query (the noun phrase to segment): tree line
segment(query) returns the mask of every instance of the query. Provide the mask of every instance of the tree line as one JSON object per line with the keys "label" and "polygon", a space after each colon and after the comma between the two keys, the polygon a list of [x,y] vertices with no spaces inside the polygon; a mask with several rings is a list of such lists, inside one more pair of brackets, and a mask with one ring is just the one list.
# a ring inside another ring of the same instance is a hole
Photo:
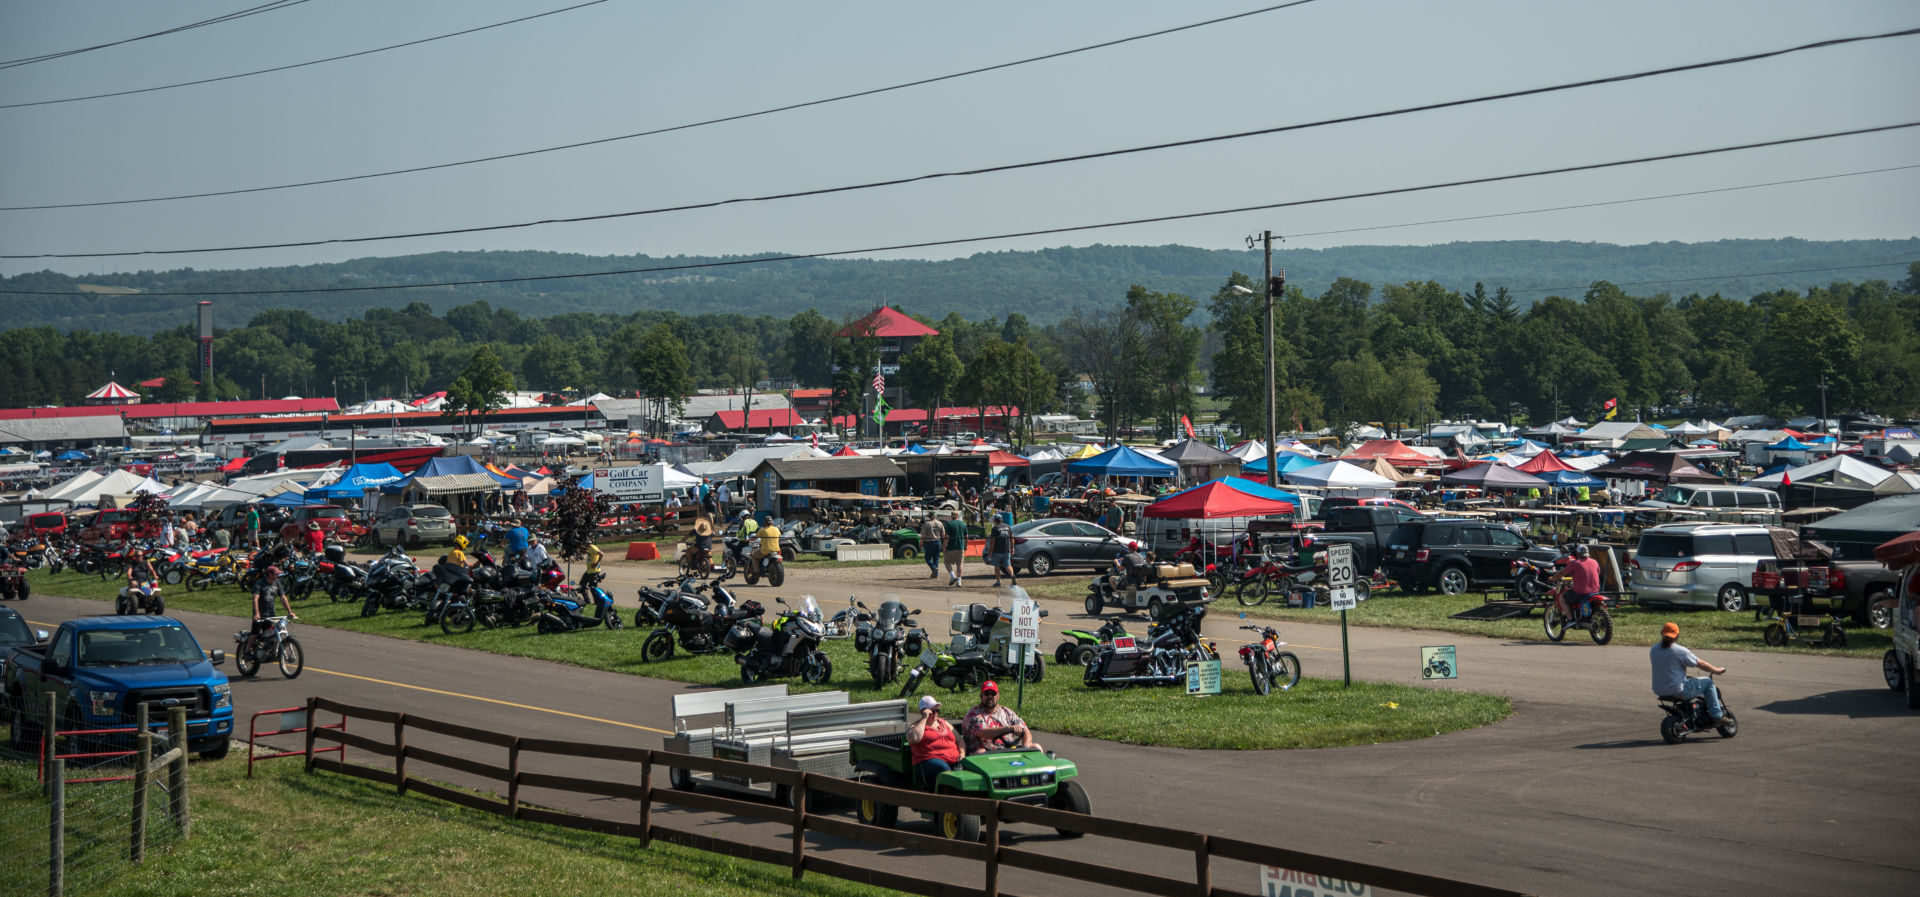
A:
{"label": "tree line", "polygon": [[[1629,408],[1690,407],[1698,414],[1798,413],[1868,410],[1899,417],[1920,416],[1920,262],[1898,284],[1880,280],[1758,293],[1744,300],[1713,294],[1635,296],[1602,280],[1578,296],[1551,296],[1524,308],[1506,290],[1450,290],[1431,280],[1374,286],[1346,277],[1313,294],[1291,285],[1275,299],[1277,428],[1290,431],[1361,420],[1408,426],[1443,417],[1549,420],[1570,414],[1592,419],[1610,398]],[[166,385],[143,391],[154,401],[334,395],[343,403],[448,390],[455,404],[472,411],[500,388],[650,397],[665,411],[698,388],[751,390],[768,380],[833,390],[836,413],[860,415],[873,377],[877,340],[837,336],[854,314],[833,318],[811,308],[786,317],[637,311],[625,314],[576,312],[535,319],[479,301],[438,312],[419,301],[335,323],[296,307],[262,311],[240,328],[216,331],[212,382],[194,382],[196,343],[188,326],[144,336],[35,327],[0,331],[0,406],[72,405],[112,376],[124,385],[163,376]],[[1073,303],[1044,326],[1020,312],[976,318],[914,316],[937,330],[899,360],[906,406],[994,405],[1098,415],[1109,434],[1139,427],[1169,437],[1202,401],[1195,387],[1210,387],[1225,422],[1258,434],[1265,426],[1264,285],[1234,271],[1203,299],[1135,286],[1114,301]]]}

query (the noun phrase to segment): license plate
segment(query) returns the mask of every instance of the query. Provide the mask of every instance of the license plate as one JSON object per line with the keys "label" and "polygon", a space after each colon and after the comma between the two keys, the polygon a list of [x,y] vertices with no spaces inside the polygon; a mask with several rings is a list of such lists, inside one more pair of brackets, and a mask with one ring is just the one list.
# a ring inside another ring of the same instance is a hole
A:
{"label": "license plate", "polygon": [[1648,572],[1649,578],[1653,580],[1665,580],[1667,577],[1667,572],[1665,571],[1652,570]]}

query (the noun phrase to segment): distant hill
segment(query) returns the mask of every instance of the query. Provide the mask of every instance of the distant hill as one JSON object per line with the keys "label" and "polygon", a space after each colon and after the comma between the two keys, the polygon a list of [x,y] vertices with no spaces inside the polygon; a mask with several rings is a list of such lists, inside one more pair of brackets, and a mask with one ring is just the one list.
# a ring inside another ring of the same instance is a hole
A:
{"label": "distant hill", "polygon": [[[1195,248],[1097,245],[1084,248],[993,252],[949,261],[820,259],[496,285],[256,297],[214,297],[221,326],[238,326],[266,308],[297,306],[334,320],[360,316],[368,309],[425,301],[438,312],[480,299],[536,318],[575,311],[624,312],[647,309],[787,316],[812,306],[832,318],[864,311],[884,302],[937,318],[955,310],[970,320],[1020,311],[1039,324],[1057,320],[1072,306],[1117,305],[1130,285],[1204,297],[1234,271],[1259,275],[1259,253]],[[1904,266],[1771,276],[1766,273],[1920,261],[1920,239],[1836,241],[1780,239],[1634,245],[1528,241],[1464,242],[1425,246],[1350,246],[1316,250],[1276,247],[1275,265],[1287,271],[1289,283],[1316,295],[1341,276],[1382,285],[1430,279],[1455,289],[1508,287],[1523,306],[1554,292],[1577,296],[1595,279],[1626,285],[1631,295],[1717,293],[1743,300],[1757,293],[1841,281],[1900,280]],[[139,292],[278,290],[495,279],[671,266],[748,258],[624,257],[535,252],[461,252],[357,259],[343,263],[244,270],[174,270],[73,277],[47,272],[0,278],[0,289],[66,291],[73,295],[8,297],[6,326],[150,333],[191,324],[196,298],[144,297]]]}

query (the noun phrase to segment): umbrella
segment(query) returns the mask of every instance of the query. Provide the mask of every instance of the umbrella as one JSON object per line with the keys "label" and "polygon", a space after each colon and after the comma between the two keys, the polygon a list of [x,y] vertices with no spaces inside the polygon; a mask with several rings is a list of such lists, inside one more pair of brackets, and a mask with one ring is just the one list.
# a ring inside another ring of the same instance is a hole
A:
{"label": "umbrella", "polygon": [[1892,569],[1901,569],[1920,560],[1920,530],[1908,533],[1877,546],[1874,550],[1874,558]]}

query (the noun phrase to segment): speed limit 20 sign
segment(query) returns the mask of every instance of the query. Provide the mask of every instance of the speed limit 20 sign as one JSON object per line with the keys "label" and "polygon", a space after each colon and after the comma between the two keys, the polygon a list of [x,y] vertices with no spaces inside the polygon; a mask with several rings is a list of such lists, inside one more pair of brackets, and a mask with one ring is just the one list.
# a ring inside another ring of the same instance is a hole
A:
{"label": "speed limit 20 sign", "polygon": [[1332,609],[1342,611],[1357,607],[1357,597],[1355,589],[1357,574],[1354,564],[1351,544],[1333,543],[1327,546],[1328,572],[1328,581]]}

